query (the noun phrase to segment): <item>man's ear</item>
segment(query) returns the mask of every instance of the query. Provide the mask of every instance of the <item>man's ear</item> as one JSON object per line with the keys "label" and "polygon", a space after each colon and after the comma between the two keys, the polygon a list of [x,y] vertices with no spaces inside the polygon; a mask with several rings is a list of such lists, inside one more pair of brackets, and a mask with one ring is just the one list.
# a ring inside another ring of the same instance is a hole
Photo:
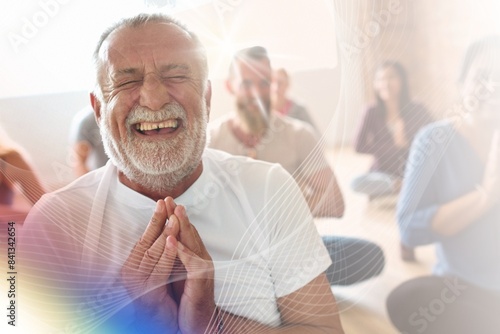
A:
{"label": "man's ear", "polygon": [[101,104],[99,100],[93,92],[91,92],[90,95],[90,100],[92,107],[94,111],[95,117],[98,124],[99,124],[101,116]]}
{"label": "man's ear", "polygon": [[232,82],[231,78],[227,78],[225,81],[225,86],[227,90],[230,94],[234,95],[235,92],[234,91]]}
{"label": "man's ear", "polygon": [[207,80],[207,85],[205,93],[205,102],[207,109],[207,113],[208,119],[209,119],[211,108],[211,99],[212,95],[211,82],[210,80]]}

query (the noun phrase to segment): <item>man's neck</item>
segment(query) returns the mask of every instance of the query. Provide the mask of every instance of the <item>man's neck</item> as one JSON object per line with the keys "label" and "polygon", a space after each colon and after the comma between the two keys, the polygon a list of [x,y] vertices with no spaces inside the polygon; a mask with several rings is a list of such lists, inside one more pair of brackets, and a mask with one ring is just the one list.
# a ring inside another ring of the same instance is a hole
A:
{"label": "man's neck", "polygon": [[155,201],[162,199],[164,199],[169,196],[175,199],[184,193],[200,176],[203,170],[203,165],[200,160],[200,163],[192,173],[175,186],[171,188],[165,189],[161,191],[157,191],[145,188],[144,186],[139,183],[133,181],[128,178],[120,171],[118,171],[118,177],[120,182],[131,189],[145,196],[150,198]]}

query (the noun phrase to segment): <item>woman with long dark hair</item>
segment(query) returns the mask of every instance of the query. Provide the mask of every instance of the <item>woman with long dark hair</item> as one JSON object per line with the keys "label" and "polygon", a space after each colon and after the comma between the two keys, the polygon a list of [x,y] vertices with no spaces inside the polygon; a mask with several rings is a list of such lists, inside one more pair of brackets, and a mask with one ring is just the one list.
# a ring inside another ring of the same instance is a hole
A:
{"label": "woman with long dark hair", "polygon": [[[367,194],[370,199],[383,196],[398,194],[401,184],[410,145],[417,131],[423,126],[431,122],[431,118],[424,105],[411,101],[406,71],[400,63],[395,61],[385,61],[376,70],[373,84],[377,103],[368,107],[361,121],[355,141],[355,149],[357,153],[369,154],[373,156],[373,163],[369,172],[354,179],[351,185],[352,189],[356,192]],[[413,249],[401,245],[402,259],[406,261],[411,261],[415,260]]]}
{"label": "woman with long dark hair", "polygon": [[416,132],[424,125],[432,121],[424,105],[413,102],[410,97],[406,72],[400,63],[393,61],[386,61],[378,67],[375,74],[374,85],[376,103],[367,109],[361,121],[355,142],[355,152],[373,155],[374,160],[369,172],[355,179],[351,184],[354,191],[368,194],[370,198],[398,193],[402,175],[403,175],[410,144]]}

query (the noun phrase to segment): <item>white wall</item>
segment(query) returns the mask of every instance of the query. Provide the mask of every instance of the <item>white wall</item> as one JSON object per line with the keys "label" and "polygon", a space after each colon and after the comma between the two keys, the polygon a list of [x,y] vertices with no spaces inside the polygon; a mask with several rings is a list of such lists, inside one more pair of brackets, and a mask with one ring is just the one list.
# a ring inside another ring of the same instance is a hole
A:
{"label": "white wall", "polygon": [[93,82],[92,53],[100,34],[112,23],[124,17],[147,11],[157,11],[171,13],[198,34],[208,53],[211,72],[214,78],[223,78],[227,71],[227,65],[231,55],[237,49],[258,44],[267,47],[276,66],[284,67],[293,72],[321,68],[335,68],[337,64],[335,31],[332,0],[195,0],[161,0],[157,2],[174,5],[153,9],[144,6],[145,0],[25,0],[21,1],[9,1],[8,7],[3,1],[0,5],[0,73],[10,79],[0,81],[0,98],[86,90]]}
{"label": "white wall", "polygon": [[10,137],[24,147],[29,154],[36,169],[47,186],[53,189],[65,184],[73,178],[72,171],[72,159],[68,145],[69,125],[74,114],[80,109],[85,106],[88,100],[88,91],[75,92],[0,99],[0,124]]}

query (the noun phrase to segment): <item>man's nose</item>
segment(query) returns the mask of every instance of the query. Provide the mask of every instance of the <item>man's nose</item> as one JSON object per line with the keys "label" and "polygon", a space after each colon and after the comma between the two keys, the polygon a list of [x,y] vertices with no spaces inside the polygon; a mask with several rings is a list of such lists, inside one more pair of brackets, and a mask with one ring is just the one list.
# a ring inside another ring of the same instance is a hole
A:
{"label": "man's nose", "polygon": [[154,111],[159,110],[166,104],[170,102],[170,95],[166,85],[157,75],[153,74],[148,74],[144,78],[140,93],[140,105],[148,108]]}
{"label": "man's nose", "polygon": [[250,90],[250,94],[253,98],[260,99],[270,94],[270,90],[269,87],[262,87],[261,85],[255,84],[253,85],[252,85]]}

